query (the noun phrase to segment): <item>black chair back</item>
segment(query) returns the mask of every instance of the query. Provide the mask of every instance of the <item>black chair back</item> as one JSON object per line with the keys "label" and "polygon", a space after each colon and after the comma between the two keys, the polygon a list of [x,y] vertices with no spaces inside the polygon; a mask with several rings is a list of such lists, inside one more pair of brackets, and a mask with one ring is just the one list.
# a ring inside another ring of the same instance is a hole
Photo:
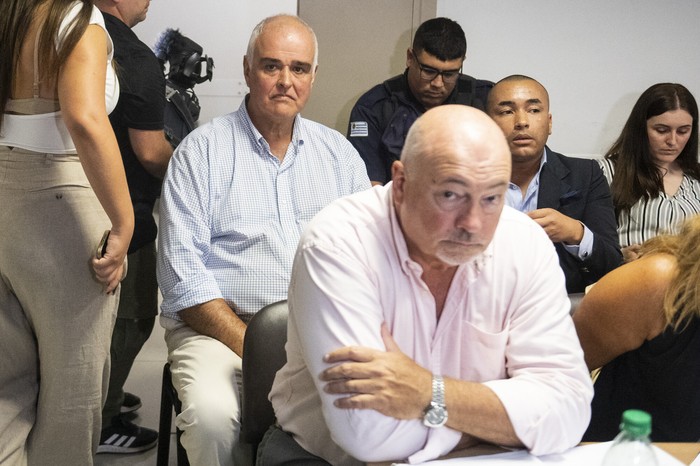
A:
{"label": "black chair back", "polygon": [[287,329],[288,309],[286,300],[267,305],[256,313],[250,321],[245,333],[242,367],[242,392],[241,427],[240,440],[253,445],[254,452],[268,428],[276,421],[273,409],[268,397],[276,373],[286,362],[285,346],[287,339]]}

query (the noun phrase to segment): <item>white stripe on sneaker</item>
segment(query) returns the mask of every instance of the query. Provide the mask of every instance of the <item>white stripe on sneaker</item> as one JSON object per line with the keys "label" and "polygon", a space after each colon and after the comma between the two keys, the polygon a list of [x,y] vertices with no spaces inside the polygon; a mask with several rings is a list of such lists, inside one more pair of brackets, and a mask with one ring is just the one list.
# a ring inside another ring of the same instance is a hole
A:
{"label": "white stripe on sneaker", "polygon": [[132,437],[124,435],[120,436],[119,440],[114,443],[113,445],[116,446],[120,446],[130,438],[134,438]]}
{"label": "white stripe on sneaker", "polygon": [[110,445],[116,440],[120,437],[119,434],[114,434],[108,438],[104,443],[105,444]]}

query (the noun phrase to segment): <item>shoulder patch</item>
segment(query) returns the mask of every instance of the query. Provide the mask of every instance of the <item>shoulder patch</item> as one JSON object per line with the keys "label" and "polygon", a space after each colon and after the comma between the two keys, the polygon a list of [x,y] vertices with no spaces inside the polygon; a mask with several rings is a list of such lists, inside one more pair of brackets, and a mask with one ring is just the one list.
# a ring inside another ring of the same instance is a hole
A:
{"label": "shoulder patch", "polygon": [[368,137],[368,123],[365,121],[355,121],[350,123],[350,137]]}

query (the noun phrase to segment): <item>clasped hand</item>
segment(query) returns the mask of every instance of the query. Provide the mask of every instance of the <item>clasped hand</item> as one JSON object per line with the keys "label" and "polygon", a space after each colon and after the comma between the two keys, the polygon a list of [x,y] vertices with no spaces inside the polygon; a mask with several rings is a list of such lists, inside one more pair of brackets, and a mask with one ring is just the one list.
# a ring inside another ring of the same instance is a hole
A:
{"label": "clasped hand", "polygon": [[114,292],[126,273],[126,265],[125,260],[129,244],[130,238],[126,238],[117,231],[113,229],[110,234],[105,254],[100,258],[93,258],[91,263],[97,279],[103,286],[104,293],[110,293]]}
{"label": "clasped hand", "polygon": [[584,227],[579,221],[565,215],[554,209],[548,208],[544,208],[531,211],[526,214],[542,227],[549,237],[552,242],[559,242],[572,245],[580,244],[584,233]]}
{"label": "clasped hand", "polygon": [[394,340],[385,324],[382,324],[381,333],[386,349],[382,351],[364,347],[353,346],[340,348],[326,355],[323,361],[334,365],[321,373],[320,379],[326,382],[324,389],[329,394],[348,395],[339,398],[334,402],[335,406],[342,409],[373,409],[385,415],[398,419],[415,419],[421,417],[432,396],[432,373],[420,366],[402,352]]}

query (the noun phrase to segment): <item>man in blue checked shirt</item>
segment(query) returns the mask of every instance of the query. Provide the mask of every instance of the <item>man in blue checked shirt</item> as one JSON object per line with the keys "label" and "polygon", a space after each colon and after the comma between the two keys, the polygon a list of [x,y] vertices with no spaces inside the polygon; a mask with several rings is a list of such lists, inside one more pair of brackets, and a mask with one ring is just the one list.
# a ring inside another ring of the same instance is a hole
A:
{"label": "man in blue checked shirt", "polygon": [[193,131],[176,149],[164,181],[160,214],[158,280],[163,296],[161,322],[165,329],[174,386],[183,407],[175,423],[184,431],[182,442],[191,465],[232,465],[249,453],[238,447],[241,358],[247,321],[263,306],[286,298],[294,252],[303,228],[316,213],[334,199],[371,187],[364,164],[356,150],[340,133],[298,115],[309,97],[317,67],[317,40],[311,28],[296,16],[280,15],[264,19],[253,31],[244,60],[244,75],[250,91],[239,109]]}

